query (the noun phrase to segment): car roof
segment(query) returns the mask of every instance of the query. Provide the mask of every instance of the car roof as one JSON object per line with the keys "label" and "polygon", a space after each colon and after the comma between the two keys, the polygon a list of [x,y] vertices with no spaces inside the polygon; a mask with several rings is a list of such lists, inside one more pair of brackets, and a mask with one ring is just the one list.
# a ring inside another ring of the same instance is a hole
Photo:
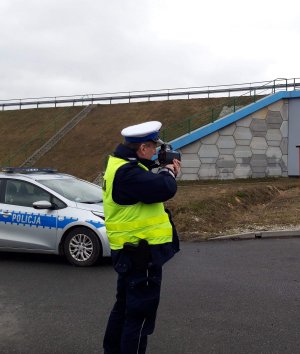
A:
{"label": "car roof", "polygon": [[55,174],[33,174],[29,175],[23,174],[19,174],[23,176],[23,177],[25,176],[29,178],[31,178],[35,180],[41,180],[58,179],[64,179],[77,178],[75,177],[70,175],[59,173]]}
{"label": "car roof", "polygon": [[0,176],[2,177],[15,178],[19,178],[31,180],[38,180],[59,179],[65,179],[76,178],[74,176],[62,173],[58,173],[56,170],[50,169],[27,168],[2,168],[2,172],[0,172]]}

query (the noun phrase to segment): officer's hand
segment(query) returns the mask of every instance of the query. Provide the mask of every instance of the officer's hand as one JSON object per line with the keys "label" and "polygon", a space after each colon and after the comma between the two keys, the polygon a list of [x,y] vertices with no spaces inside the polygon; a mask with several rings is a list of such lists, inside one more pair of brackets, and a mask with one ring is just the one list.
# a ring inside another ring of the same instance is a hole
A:
{"label": "officer's hand", "polygon": [[175,173],[176,177],[177,176],[181,169],[181,161],[180,161],[176,159],[174,159],[173,162]]}
{"label": "officer's hand", "polygon": [[181,167],[181,161],[180,161],[176,159],[174,159],[173,162],[173,164],[169,164],[164,167],[168,168],[173,171],[173,172],[175,176],[176,177],[180,171]]}

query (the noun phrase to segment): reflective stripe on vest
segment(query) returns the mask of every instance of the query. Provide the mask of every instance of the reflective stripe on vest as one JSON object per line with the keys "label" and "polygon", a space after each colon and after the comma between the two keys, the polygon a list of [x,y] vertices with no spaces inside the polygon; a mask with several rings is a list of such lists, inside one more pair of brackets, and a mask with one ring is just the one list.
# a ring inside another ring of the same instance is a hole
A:
{"label": "reflective stripe on vest", "polygon": [[[104,177],[103,198],[106,229],[111,249],[121,249],[126,242],[137,244],[140,239],[145,239],[151,245],[172,242],[172,227],[167,213],[165,212],[163,203],[146,204],[139,202],[133,205],[120,205],[114,202],[112,198],[112,191],[115,174],[120,167],[129,162],[122,159],[110,156]],[[148,170],[145,166],[140,163],[138,165],[143,169]]]}

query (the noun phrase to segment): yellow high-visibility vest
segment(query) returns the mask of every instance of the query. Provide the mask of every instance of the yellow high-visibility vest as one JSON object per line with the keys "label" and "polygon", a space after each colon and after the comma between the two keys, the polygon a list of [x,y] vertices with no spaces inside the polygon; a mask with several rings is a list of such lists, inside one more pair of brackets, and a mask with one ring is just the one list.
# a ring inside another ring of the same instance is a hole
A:
{"label": "yellow high-visibility vest", "polygon": [[[125,160],[116,157],[110,156],[108,162],[106,171],[104,176],[103,191],[103,195],[105,222],[108,237],[111,249],[115,250],[123,248],[124,243],[129,242],[134,244],[138,243],[140,239],[145,239],[151,245],[167,243],[172,241],[172,226],[169,220],[168,214],[165,212],[163,203],[158,203],[146,204],[139,202],[133,205],[120,205],[114,202],[112,196],[113,183],[116,172],[120,167],[129,162]],[[138,165],[142,168],[148,171],[148,168],[139,162]]]}

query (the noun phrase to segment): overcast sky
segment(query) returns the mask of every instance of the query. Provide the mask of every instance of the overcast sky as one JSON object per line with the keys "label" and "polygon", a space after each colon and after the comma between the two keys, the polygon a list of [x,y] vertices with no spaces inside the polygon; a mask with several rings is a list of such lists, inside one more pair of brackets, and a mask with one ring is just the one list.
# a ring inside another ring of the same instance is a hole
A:
{"label": "overcast sky", "polygon": [[299,0],[252,0],[246,1],[236,0],[35,0],[0,0],[0,99],[82,94],[212,85],[270,80],[280,77],[300,77],[300,4]]}

